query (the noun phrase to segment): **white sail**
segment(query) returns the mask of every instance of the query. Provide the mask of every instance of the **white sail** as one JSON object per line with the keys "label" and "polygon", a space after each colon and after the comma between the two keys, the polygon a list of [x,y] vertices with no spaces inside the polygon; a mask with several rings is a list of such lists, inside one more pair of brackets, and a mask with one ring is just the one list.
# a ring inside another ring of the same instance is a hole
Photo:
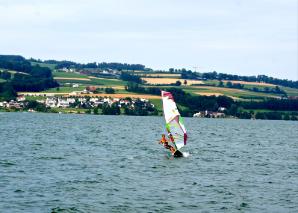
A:
{"label": "white sail", "polygon": [[182,118],[178,110],[175,102],[171,93],[170,92],[162,91],[163,110],[166,123],[166,128],[169,134],[170,133],[171,133],[174,139],[175,145],[177,150],[181,149],[185,144],[186,146],[187,137],[186,130],[182,120]]}

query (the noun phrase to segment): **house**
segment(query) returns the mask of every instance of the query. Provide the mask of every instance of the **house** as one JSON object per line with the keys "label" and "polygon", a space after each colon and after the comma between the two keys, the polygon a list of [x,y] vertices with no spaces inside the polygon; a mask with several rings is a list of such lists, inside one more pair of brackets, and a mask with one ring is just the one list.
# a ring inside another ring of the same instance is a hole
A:
{"label": "house", "polygon": [[218,112],[214,112],[212,113],[211,113],[210,117],[213,118],[224,118],[225,116],[225,114],[223,113]]}
{"label": "house", "polygon": [[24,101],[26,100],[24,95],[21,95],[17,97],[17,101],[19,102]]}
{"label": "house", "polygon": [[222,112],[226,110],[226,108],[224,107],[219,107],[218,110],[220,112]]}
{"label": "house", "polygon": [[0,102],[0,107],[6,107],[7,103],[5,100],[4,102]]}
{"label": "house", "polygon": [[75,103],[76,99],[75,101],[75,98],[68,98],[66,99],[68,103],[73,103],[71,104]]}
{"label": "house", "polygon": [[69,107],[69,102],[67,100],[63,99],[58,98],[60,99],[58,99],[57,107],[65,108]]}
{"label": "house", "polygon": [[22,104],[17,102],[13,100],[10,101],[10,102],[6,104],[6,107],[9,108],[21,109],[23,106],[23,102]]}
{"label": "house", "polygon": [[55,107],[56,107],[57,102],[56,98],[47,98],[45,103],[47,107],[52,107],[50,108]]}
{"label": "house", "polygon": [[203,112],[199,112],[197,113],[196,113],[192,116],[195,117],[201,118],[205,116],[205,113]]}
{"label": "house", "polygon": [[97,88],[96,86],[87,86],[85,90],[83,91],[87,90],[86,91],[90,92],[94,92]]}

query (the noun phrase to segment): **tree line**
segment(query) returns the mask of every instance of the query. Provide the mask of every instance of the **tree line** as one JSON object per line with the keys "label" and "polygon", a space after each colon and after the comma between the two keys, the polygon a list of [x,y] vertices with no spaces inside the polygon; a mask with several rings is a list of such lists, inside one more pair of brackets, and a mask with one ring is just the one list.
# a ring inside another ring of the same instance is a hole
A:
{"label": "tree line", "polygon": [[56,69],[68,68],[83,69],[87,68],[94,69],[96,68],[101,69],[105,69],[124,70],[145,70],[145,66],[141,64],[136,64],[118,63],[114,62],[110,63],[105,62],[99,63],[94,62],[90,63],[78,63],[70,61],[65,60],[61,61],[53,60],[45,60],[43,61],[39,59],[35,59],[31,58],[30,61],[35,62],[41,63],[56,64]]}
{"label": "tree line", "polygon": [[285,79],[281,79],[270,77],[265,75],[249,76],[243,76],[230,74],[220,73],[215,72],[217,71],[211,72],[201,73],[190,71],[192,70],[181,69],[179,70],[171,68],[170,67],[169,71],[172,72],[180,73],[182,78],[185,79],[193,79],[214,80],[220,80],[218,81],[224,80],[237,81],[258,82],[262,82],[277,85],[294,88],[298,88],[298,81],[289,80]]}

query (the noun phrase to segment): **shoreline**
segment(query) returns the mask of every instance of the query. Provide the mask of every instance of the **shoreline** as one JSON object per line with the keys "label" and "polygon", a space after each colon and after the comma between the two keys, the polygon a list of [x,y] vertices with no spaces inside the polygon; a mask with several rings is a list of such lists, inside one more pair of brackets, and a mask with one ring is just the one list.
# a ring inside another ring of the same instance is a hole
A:
{"label": "shoreline", "polygon": [[[78,112],[73,112],[75,111],[69,112],[63,112],[59,111],[53,112],[54,111],[50,112],[30,111],[7,111],[0,108],[0,113],[29,113],[48,114],[70,114],[83,115],[104,116],[108,115],[109,114],[103,114],[99,113],[99,114],[90,113],[82,112],[78,110]],[[253,120],[274,121],[298,121],[296,120],[275,119],[254,119],[256,118],[247,119],[230,116],[226,117],[219,117],[215,118],[201,117],[183,117],[186,118],[203,119],[222,120]],[[111,116],[128,116],[147,117],[163,117],[163,115],[162,114],[156,115],[134,115],[121,114],[117,115],[109,115]],[[80,109],[83,111],[88,111],[85,109]]]}

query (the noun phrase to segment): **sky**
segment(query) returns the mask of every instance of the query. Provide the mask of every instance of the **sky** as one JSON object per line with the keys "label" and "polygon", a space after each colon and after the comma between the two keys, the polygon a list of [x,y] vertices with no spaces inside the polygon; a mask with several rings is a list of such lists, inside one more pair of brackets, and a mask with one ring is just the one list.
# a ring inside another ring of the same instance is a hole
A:
{"label": "sky", "polygon": [[89,62],[106,62],[139,63],[151,68],[161,70],[167,70],[171,68],[184,68],[204,72],[215,71],[225,73],[243,75],[254,75],[263,74],[284,79],[298,80],[298,40],[298,0],[165,0],[49,0],[45,1],[33,0],[0,0],[0,54],[17,54],[29,58],[68,60],[84,63]]}

